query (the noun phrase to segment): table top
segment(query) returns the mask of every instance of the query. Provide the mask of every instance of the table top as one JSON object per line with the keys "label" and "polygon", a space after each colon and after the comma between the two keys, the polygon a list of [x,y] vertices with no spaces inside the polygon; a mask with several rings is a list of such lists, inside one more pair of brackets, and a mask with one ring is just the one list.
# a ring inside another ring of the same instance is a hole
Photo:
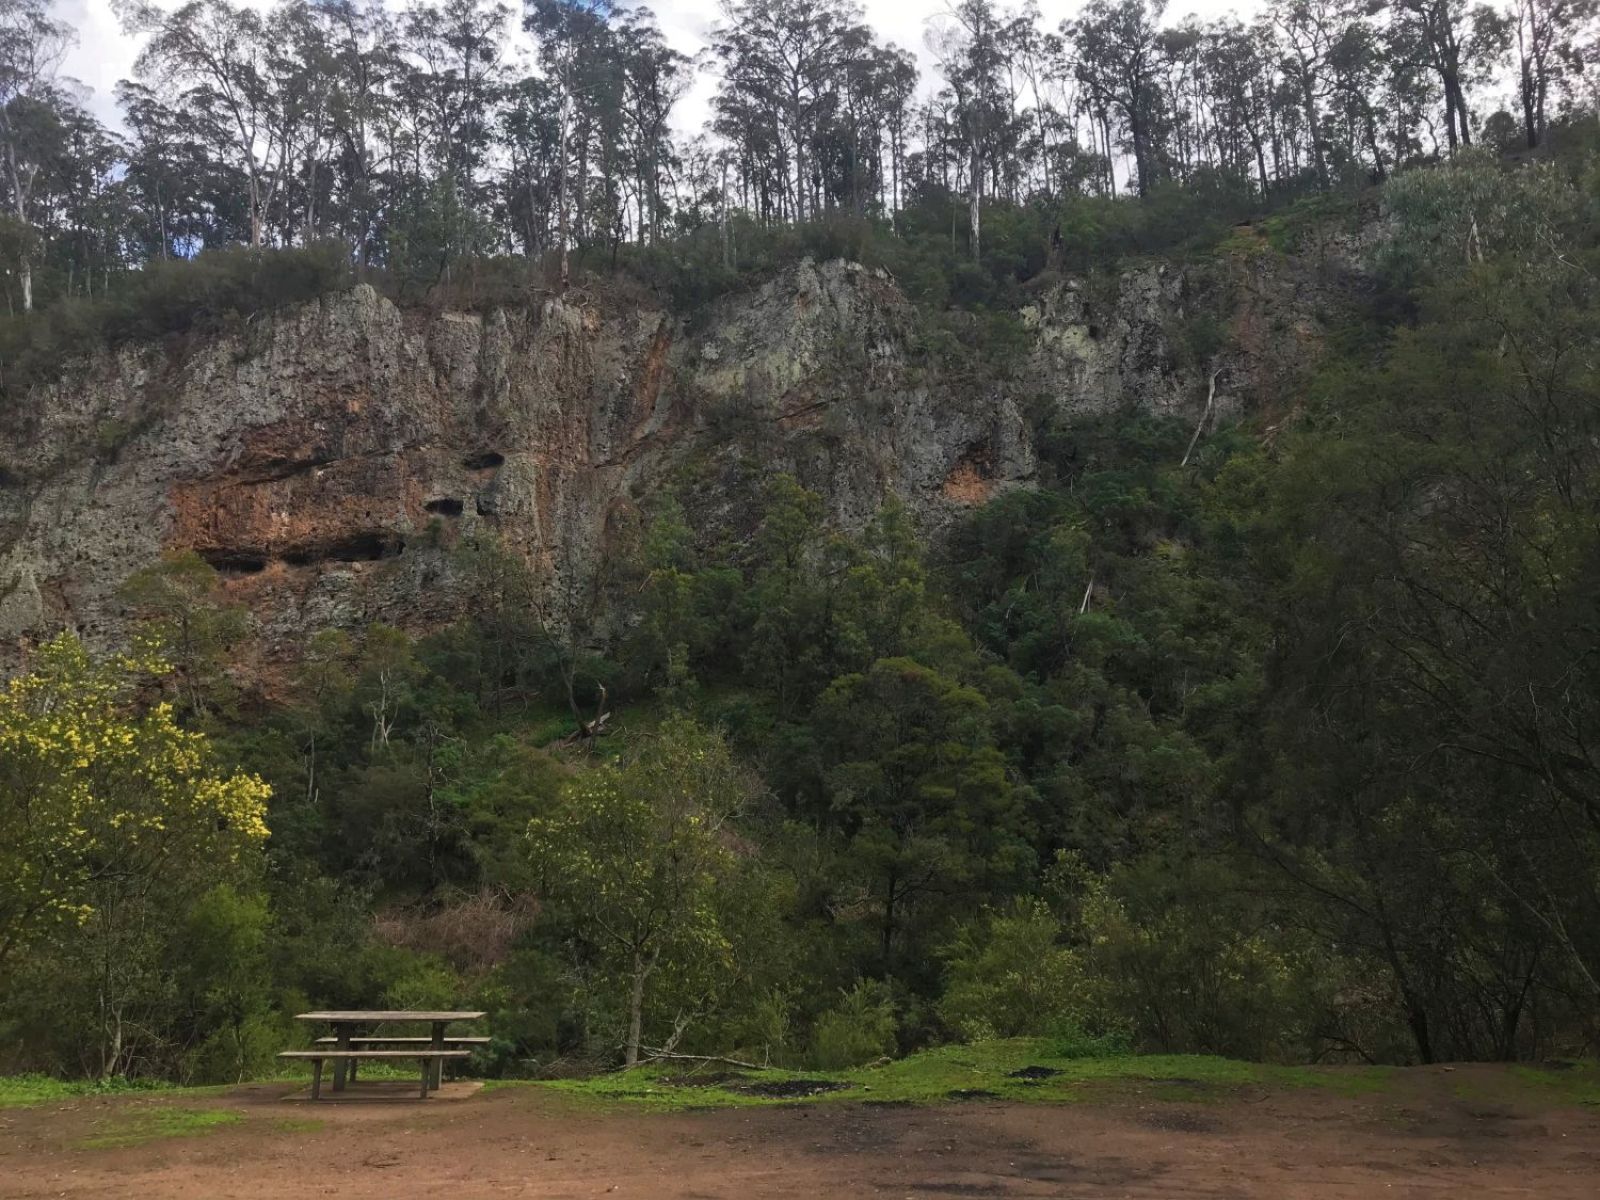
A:
{"label": "table top", "polygon": [[404,1010],[350,1010],[346,1011],[321,1011],[296,1014],[296,1019],[310,1021],[335,1022],[447,1022],[479,1019],[487,1015],[481,1011],[426,1011]]}

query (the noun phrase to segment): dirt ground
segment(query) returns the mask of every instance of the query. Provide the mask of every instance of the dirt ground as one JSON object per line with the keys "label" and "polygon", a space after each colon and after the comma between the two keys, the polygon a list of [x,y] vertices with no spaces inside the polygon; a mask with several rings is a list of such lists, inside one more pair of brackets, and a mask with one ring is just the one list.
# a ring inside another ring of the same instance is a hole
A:
{"label": "dirt ground", "polygon": [[[929,1197],[1181,1198],[1520,1197],[1595,1199],[1600,1193],[1600,1111],[1535,1103],[1488,1067],[1408,1070],[1381,1093],[1350,1098],[1315,1089],[1233,1093],[1203,1100],[1164,1098],[1161,1084],[1122,1085],[1086,1102],[1040,1106],[974,1101],[924,1108],[848,1103],[664,1114],[630,1111],[582,1112],[536,1088],[476,1091],[464,1084],[424,1104],[399,1095],[310,1104],[283,1085],[258,1085],[203,1100],[99,1098],[0,1113],[0,1197],[157,1197],[181,1200],[296,1197],[668,1197],[686,1200],[883,1196],[922,1200]],[[113,1149],[84,1149],[83,1141],[149,1116],[138,1108],[165,1104],[229,1109],[243,1119],[208,1132]]]}

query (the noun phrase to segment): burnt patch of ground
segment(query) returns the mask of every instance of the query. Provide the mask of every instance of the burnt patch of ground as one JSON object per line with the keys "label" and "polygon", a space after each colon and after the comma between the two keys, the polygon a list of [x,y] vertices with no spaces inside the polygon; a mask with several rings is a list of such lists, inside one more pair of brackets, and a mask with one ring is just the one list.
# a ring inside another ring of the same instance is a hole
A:
{"label": "burnt patch of ground", "polygon": [[658,1081],[663,1085],[671,1087],[690,1088],[722,1087],[748,1081],[751,1077],[741,1071],[723,1070],[716,1071],[697,1072],[661,1077]]}
{"label": "burnt patch of ground", "polygon": [[1040,1065],[1030,1065],[1008,1073],[1007,1078],[1030,1081],[1037,1081],[1052,1078],[1064,1073],[1058,1069]]}
{"label": "burnt patch of ground", "polygon": [[[656,1082],[663,1086],[688,1089],[713,1088],[737,1094],[770,1099],[803,1099],[851,1089],[855,1085],[834,1080],[798,1078],[773,1080],[756,1077],[746,1072],[734,1070],[710,1070],[660,1077]],[[626,1095],[619,1092],[612,1095]]]}
{"label": "burnt patch of ground", "polygon": [[823,1079],[788,1079],[773,1081],[761,1081],[729,1086],[729,1090],[754,1096],[789,1099],[815,1096],[848,1090],[854,1085],[847,1083]]}

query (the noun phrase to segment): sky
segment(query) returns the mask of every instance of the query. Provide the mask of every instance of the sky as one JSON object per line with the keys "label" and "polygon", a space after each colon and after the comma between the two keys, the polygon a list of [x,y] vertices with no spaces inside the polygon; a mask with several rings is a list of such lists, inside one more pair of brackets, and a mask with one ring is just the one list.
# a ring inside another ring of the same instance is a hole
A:
{"label": "sky", "polygon": [[[56,0],[55,14],[77,31],[77,40],[63,65],[63,73],[79,81],[87,90],[84,101],[89,110],[110,126],[121,127],[114,94],[115,83],[130,75],[140,44],[122,32],[109,0]],[[918,53],[926,76],[932,65],[924,40],[929,21],[947,8],[946,0],[864,0],[866,19],[882,39]],[[668,42],[679,51],[692,56],[706,45],[709,31],[719,18],[719,0],[655,0],[653,7]],[[1193,13],[1209,19],[1231,11],[1244,18],[1256,11],[1261,0],[1170,0],[1168,21]],[[680,105],[675,120],[681,132],[696,133],[708,124],[713,82],[703,77]],[[1039,0],[1045,27],[1052,29],[1082,6],[1079,0]],[[527,55],[529,49],[519,31],[513,38],[513,54]],[[245,0],[257,7],[269,8],[269,0]],[[179,0],[157,0],[175,5]],[[1001,0],[1002,9],[1013,6]]]}

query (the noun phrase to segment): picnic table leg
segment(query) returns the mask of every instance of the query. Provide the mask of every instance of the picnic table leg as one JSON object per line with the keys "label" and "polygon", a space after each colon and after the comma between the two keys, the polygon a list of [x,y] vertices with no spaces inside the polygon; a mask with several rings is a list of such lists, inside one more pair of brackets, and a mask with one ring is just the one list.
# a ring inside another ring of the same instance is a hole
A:
{"label": "picnic table leg", "polygon": [[313,1077],[311,1091],[311,1097],[313,1101],[320,1100],[323,1072],[324,1059],[318,1058],[313,1060]]}
{"label": "picnic table leg", "polygon": [[435,1064],[425,1057],[421,1060],[421,1072],[420,1099],[426,1100],[428,1096],[431,1077]]}
{"label": "picnic table leg", "polygon": [[[347,1065],[350,1060],[343,1057],[334,1059],[334,1067],[333,1090],[338,1093],[345,1089],[347,1076]],[[337,1038],[337,1049],[342,1052],[347,1052],[350,1048],[351,1029],[349,1023],[340,1023],[335,1026],[335,1031]]]}
{"label": "picnic table leg", "polygon": [[[444,1022],[434,1022],[432,1028],[432,1036],[431,1049],[441,1052],[444,1048],[444,1038],[446,1026]],[[436,1089],[440,1087],[442,1082],[442,1059],[434,1058],[431,1064],[431,1070],[428,1072],[432,1087]]]}

